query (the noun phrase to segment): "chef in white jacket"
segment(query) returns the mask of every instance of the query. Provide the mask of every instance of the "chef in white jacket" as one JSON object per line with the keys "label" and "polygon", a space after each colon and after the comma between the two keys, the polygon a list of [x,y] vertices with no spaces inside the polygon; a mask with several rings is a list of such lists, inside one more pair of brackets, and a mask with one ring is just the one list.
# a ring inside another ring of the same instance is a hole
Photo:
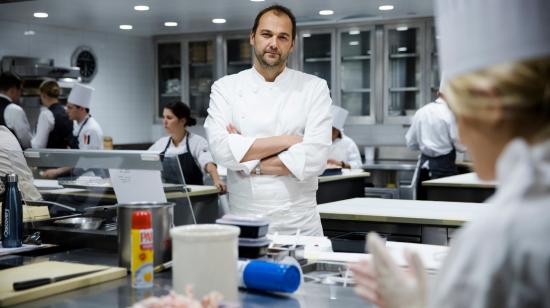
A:
{"label": "chef in white jacket", "polygon": [[456,163],[456,151],[464,152],[464,146],[459,143],[458,138],[458,132],[455,119],[445,100],[445,78],[443,73],[441,77],[441,82],[438,93],[438,98],[433,102],[426,104],[416,112],[412,120],[411,125],[405,136],[407,147],[416,150],[420,150],[421,154],[420,162],[422,171],[426,170],[421,175],[421,181],[426,180],[450,176],[458,174]]}
{"label": "chef in white jacket", "polygon": [[[70,147],[74,149],[87,150],[103,150],[103,132],[98,122],[94,119],[90,113],[91,100],[94,88],[81,84],[75,84],[71,91],[67,101],[67,113],[70,120],[74,121],[73,130],[73,137],[70,143]],[[49,178],[56,178],[72,171],[71,167],[59,167],[61,168],[49,169],[41,172],[40,175]],[[82,172],[82,169],[76,169],[77,173]],[[98,171],[97,174],[103,174]]]}
{"label": "chef in white jacket", "polygon": [[353,140],[344,134],[344,125],[348,115],[348,111],[346,109],[333,105],[331,107],[331,112],[333,121],[332,126],[332,143],[329,151],[327,165],[335,165],[342,168],[353,169],[362,169],[362,163],[359,149]]}
{"label": "chef in white jacket", "polygon": [[369,234],[368,247],[373,257],[371,262],[365,261],[353,266],[358,294],[383,307],[550,307],[550,246],[547,241],[550,230],[550,33],[550,0],[436,0],[436,19],[440,37],[439,44],[441,66],[446,73],[449,81],[448,102],[457,119],[460,141],[468,147],[476,172],[481,179],[498,181],[497,191],[487,202],[487,211],[463,227],[454,238],[451,249],[430,290],[427,289],[425,272],[417,255],[409,255],[410,270],[406,273],[397,267],[375,234]]}
{"label": "chef in white jacket", "polygon": [[288,8],[276,5],[261,11],[256,18],[250,37],[250,43],[254,50],[253,68],[225,77],[213,83],[208,114],[205,125],[210,148],[215,162],[228,168],[228,183],[230,212],[241,215],[252,214],[264,215],[271,220],[270,231],[293,235],[299,229],[305,235],[323,235],[320,219],[316,206],[316,193],[318,186],[318,177],[325,169],[328,150],[331,143],[331,117],[330,110],[331,100],[326,82],[319,78],[286,67],[288,56],[293,49],[296,32],[295,18]]}

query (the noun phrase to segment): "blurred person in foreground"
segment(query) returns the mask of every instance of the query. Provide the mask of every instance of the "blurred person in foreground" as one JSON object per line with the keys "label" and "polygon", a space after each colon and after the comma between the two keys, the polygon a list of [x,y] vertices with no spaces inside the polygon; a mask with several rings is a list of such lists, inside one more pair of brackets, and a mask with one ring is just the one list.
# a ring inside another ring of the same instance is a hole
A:
{"label": "blurred person in foreground", "polygon": [[431,289],[427,287],[425,270],[418,255],[408,252],[409,272],[400,270],[376,234],[369,234],[367,247],[373,258],[351,265],[357,282],[356,293],[381,307],[550,307],[550,246],[547,239],[550,232],[550,33],[550,1],[546,0],[436,0],[436,18],[440,37],[441,65],[448,79],[448,103],[457,120],[460,141],[469,149],[477,175],[484,180],[496,180],[499,184],[496,193],[488,201],[484,212],[467,224],[459,231]]}

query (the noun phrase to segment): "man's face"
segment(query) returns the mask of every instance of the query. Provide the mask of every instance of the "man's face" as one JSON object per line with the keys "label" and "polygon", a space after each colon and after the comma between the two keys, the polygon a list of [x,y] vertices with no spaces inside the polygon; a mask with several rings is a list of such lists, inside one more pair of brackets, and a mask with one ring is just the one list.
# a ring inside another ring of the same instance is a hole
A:
{"label": "man's face", "polygon": [[67,113],[70,120],[74,120],[78,121],[80,118],[80,111],[81,107],[78,106],[71,103],[67,103]]}
{"label": "man's face", "polygon": [[8,90],[7,95],[8,96],[11,98],[12,102],[18,104],[22,93],[22,87],[13,87]]}
{"label": "man's face", "polygon": [[260,19],[256,32],[250,35],[250,43],[254,49],[255,58],[262,67],[270,68],[274,68],[286,65],[286,62],[290,53],[293,49],[294,43],[292,35],[292,23],[290,18],[285,14],[281,13],[277,16],[272,10],[263,15]]}

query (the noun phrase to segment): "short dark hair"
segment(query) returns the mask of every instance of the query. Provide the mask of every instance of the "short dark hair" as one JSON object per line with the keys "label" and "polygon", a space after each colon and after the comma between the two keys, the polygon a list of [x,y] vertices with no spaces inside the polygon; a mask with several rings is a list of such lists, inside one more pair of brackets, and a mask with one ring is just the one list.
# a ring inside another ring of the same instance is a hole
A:
{"label": "short dark hair", "polygon": [[274,11],[277,16],[282,13],[283,14],[287,15],[290,19],[292,24],[292,40],[294,40],[296,36],[296,19],[294,15],[289,8],[276,4],[265,8],[259,12],[255,19],[254,24],[252,30],[252,34],[255,34],[259,24],[259,22],[262,16],[266,13],[272,11]]}
{"label": "short dark hair", "polygon": [[164,108],[168,109],[179,119],[185,118],[186,120],[186,126],[194,126],[196,123],[196,119],[194,119],[191,115],[191,111],[190,109],[185,103],[181,102],[171,102],[164,106]]}
{"label": "short dark hair", "polygon": [[22,86],[22,82],[21,78],[17,75],[13,73],[9,72],[5,72],[0,75],[0,91],[5,92],[7,92],[9,89],[14,88],[20,89]]}

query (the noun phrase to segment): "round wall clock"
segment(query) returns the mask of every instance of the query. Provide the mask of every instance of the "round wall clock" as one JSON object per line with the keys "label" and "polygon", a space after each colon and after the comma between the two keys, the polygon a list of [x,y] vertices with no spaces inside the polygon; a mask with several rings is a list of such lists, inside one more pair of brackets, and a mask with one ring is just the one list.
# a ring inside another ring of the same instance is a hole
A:
{"label": "round wall clock", "polygon": [[84,83],[88,83],[92,81],[96,74],[98,69],[97,59],[91,48],[87,46],[79,46],[74,52],[71,58],[71,65],[74,66],[79,67],[80,69],[83,84]]}

